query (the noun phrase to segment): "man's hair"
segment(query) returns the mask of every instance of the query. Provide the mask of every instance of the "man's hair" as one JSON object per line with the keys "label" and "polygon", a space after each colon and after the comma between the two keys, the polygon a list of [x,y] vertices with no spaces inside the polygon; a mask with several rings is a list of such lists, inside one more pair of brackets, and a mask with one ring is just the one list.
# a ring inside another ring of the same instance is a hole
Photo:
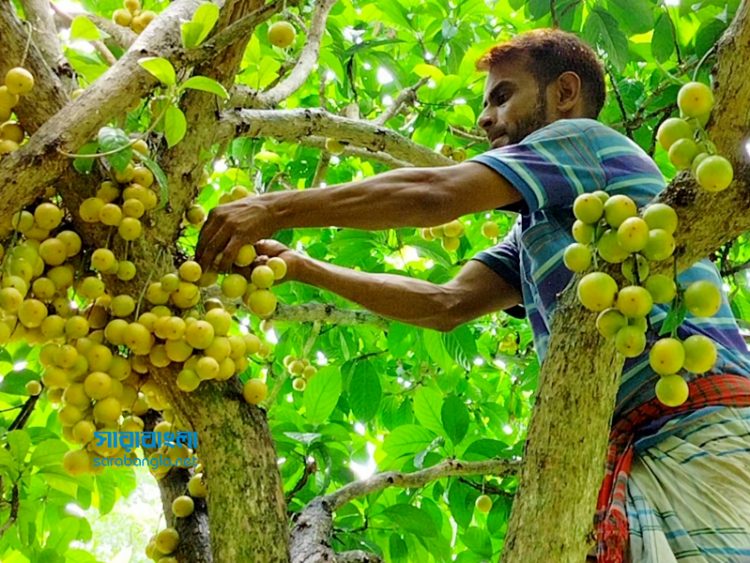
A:
{"label": "man's hair", "polygon": [[603,107],[606,94],[604,71],[601,63],[593,50],[574,34],[554,29],[537,29],[516,36],[511,40],[493,47],[484,54],[476,63],[476,69],[489,72],[493,66],[509,60],[516,60],[524,62],[542,90],[563,73],[569,71],[574,72],[580,76],[587,117],[595,119]]}

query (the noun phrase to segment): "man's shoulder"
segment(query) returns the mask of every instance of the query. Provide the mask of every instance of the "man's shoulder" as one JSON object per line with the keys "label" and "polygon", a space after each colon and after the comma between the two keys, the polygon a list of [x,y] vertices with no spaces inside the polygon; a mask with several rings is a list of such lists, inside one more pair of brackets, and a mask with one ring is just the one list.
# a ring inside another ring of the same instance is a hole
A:
{"label": "man's shoulder", "polygon": [[629,140],[628,138],[610,127],[594,119],[586,118],[574,118],[572,119],[559,119],[539,129],[528,136],[523,142],[533,142],[542,139],[552,137],[583,136],[590,140],[604,136],[619,139]]}

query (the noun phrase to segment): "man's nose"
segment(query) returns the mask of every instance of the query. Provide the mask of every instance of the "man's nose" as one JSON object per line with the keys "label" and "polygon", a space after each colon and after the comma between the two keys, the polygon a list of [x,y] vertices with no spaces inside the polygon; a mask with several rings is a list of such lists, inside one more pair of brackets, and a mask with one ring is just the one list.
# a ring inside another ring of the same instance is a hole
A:
{"label": "man's nose", "polygon": [[483,129],[488,132],[492,128],[493,124],[493,120],[491,116],[487,112],[483,112],[478,119],[478,125]]}

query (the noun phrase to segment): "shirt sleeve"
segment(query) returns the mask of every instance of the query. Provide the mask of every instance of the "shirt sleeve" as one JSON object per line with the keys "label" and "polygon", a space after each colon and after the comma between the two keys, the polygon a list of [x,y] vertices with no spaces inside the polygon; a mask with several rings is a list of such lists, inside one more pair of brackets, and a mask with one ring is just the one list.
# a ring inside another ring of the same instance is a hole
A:
{"label": "shirt sleeve", "polygon": [[605,173],[593,142],[587,136],[587,131],[595,126],[582,126],[574,120],[559,120],[527,136],[521,143],[488,151],[471,159],[487,166],[508,180],[521,195],[526,205],[527,214],[542,210],[572,207],[575,198],[583,193],[604,189],[607,183]]}
{"label": "shirt sleeve", "polygon": [[[479,253],[472,258],[486,265],[505,281],[518,290],[522,294],[522,286],[520,270],[520,247],[518,239],[521,225],[519,217],[515,224],[501,242],[489,249]],[[506,313],[518,318],[525,318],[525,309],[521,306],[516,306],[506,309]]]}

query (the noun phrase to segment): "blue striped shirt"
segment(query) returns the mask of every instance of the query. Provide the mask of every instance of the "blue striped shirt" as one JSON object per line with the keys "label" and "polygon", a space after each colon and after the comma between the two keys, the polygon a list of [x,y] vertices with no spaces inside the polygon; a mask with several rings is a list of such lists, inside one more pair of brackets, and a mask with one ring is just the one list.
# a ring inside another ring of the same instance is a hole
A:
{"label": "blue striped shirt", "polygon": [[[471,159],[490,167],[509,181],[522,196],[522,211],[512,229],[500,243],[473,258],[485,264],[522,293],[524,307],[533,331],[535,346],[540,362],[545,358],[557,295],[565,289],[573,274],[563,264],[563,252],[574,240],[570,232],[574,219],[572,205],[577,195],[602,189],[611,195],[624,194],[633,199],[641,209],[667,186],[663,177],[649,156],[633,141],[597,121],[589,119],[568,119],[557,121],[529,135],[520,143],[488,151]],[[677,332],[682,339],[694,334],[704,334],[717,342],[718,360],[712,371],[718,373],[733,373],[750,377],[750,356],[729,305],[726,294],[722,289],[722,306],[713,318],[697,318],[689,314]],[[652,399],[655,394],[655,384],[659,377],[649,366],[648,351],[668,311],[668,305],[655,305],[650,315],[651,325],[658,329],[649,334],[649,345],[644,355],[626,360],[617,399],[616,416]],[[718,271],[710,260],[704,258],[679,275],[678,280],[683,286],[698,280],[708,280],[722,288],[722,281]],[[684,374],[689,381],[696,374]]]}

